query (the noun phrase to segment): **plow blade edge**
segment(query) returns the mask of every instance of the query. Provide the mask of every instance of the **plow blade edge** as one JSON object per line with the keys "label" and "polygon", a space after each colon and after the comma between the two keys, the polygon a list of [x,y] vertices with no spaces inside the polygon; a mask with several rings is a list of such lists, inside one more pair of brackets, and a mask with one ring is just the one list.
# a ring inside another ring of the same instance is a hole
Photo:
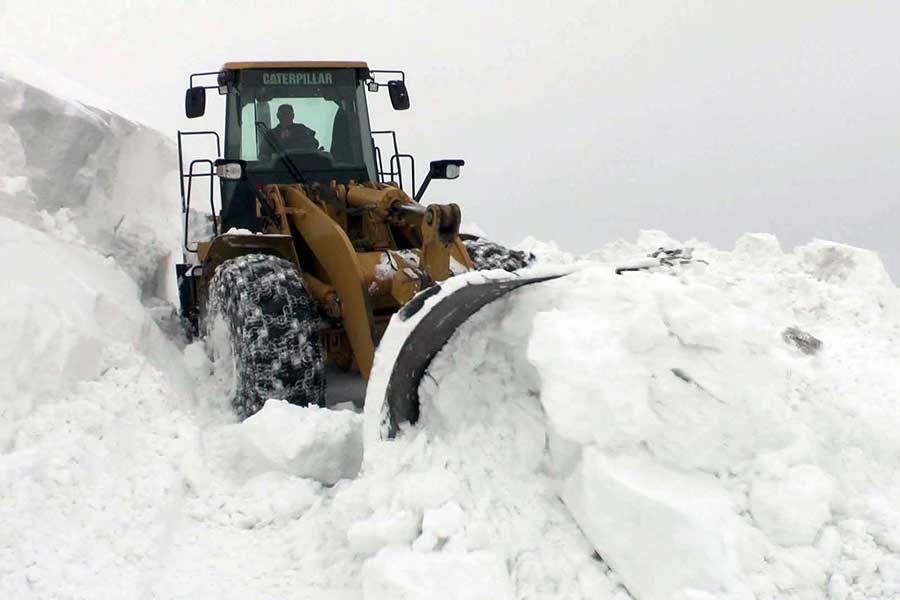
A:
{"label": "plow blade edge", "polygon": [[[521,287],[562,277],[566,273],[543,276],[516,278],[473,283],[461,288],[439,301],[418,323],[406,339],[395,361],[386,390],[385,402],[388,412],[388,437],[393,438],[399,430],[400,425],[405,422],[415,424],[419,417],[419,385],[432,360],[462,323],[486,305]],[[441,291],[437,285],[417,296],[400,311],[399,316],[402,321],[410,318],[422,308],[426,300]]]}

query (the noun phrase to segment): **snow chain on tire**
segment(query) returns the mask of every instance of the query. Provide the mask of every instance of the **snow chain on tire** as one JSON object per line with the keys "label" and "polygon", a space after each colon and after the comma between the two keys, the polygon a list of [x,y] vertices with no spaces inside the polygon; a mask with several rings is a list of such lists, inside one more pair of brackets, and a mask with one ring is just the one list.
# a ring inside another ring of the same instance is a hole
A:
{"label": "snow chain on tire", "polygon": [[304,285],[301,276],[290,262],[275,256],[252,254],[228,260],[219,266],[211,282],[208,316],[206,323],[207,335],[217,319],[221,318],[229,332],[235,372],[233,405],[240,418],[244,419],[259,411],[268,399],[276,398],[300,405],[325,405],[325,359],[317,328],[318,318],[316,305]]}
{"label": "snow chain on tire", "polygon": [[487,240],[475,237],[462,240],[476,270],[482,270],[501,269],[512,272],[527,266],[535,260],[535,256],[527,252],[514,250]]}

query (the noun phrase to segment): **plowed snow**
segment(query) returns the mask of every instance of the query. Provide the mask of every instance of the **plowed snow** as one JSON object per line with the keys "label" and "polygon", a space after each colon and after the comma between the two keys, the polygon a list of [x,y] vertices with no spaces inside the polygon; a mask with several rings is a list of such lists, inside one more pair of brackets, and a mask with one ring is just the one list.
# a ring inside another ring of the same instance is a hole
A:
{"label": "plowed snow", "polygon": [[[358,415],[292,409],[270,402],[254,421],[236,423],[204,348],[161,333],[170,325],[174,257],[179,250],[177,183],[173,181],[174,152],[163,136],[111,113],[84,107],[0,73],[0,237],[0,328],[0,597],[9,598],[522,598],[596,599],[897,598],[900,591],[900,296],[874,253],[820,240],[785,253],[770,235],[746,235],[727,253],[693,241],[695,263],[615,275],[613,267],[663,246],[685,245],[648,231],[635,243],[615,242],[586,257],[574,257],[531,239],[522,247],[539,255],[538,269],[572,269],[566,278],[516,292],[482,311],[462,327],[435,361],[422,387],[423,418],[393,442],[380,441],[381,400],[391,357],[407,333],[395,323],[380,349],[366,403],[363,471],[355,478],[324,485],[357,469],[361,423]],[[793,326],[823,342],[817,353],[806,354],[783,333]],[[317,471],[301,450],[318,440],[333,468]]]}

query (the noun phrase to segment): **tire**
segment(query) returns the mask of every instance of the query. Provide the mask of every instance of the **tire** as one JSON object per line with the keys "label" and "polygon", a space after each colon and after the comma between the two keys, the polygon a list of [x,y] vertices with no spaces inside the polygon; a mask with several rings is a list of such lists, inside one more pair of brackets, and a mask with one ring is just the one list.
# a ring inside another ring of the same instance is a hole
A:
{"label": "tire", "polygon": [[205,327],[208,343],[217,371],[224,371],[233,408],[242,420],[259,411],[268,399],[276,398],[300,405],[325,405],[325,359],[318,331],[319,320],[316,304],[304,286],[301,276],[290,262],[272,255],[252,254],[224,261],[217,269],[209,286],[209,302]]}
{"label": "tire", "polygon": [[535,259],[534,255],[527,252],[514,250],[481,238],[466,236],[462,241],[476,270],[485,270],[500,269],[512,272],[530,265]]}

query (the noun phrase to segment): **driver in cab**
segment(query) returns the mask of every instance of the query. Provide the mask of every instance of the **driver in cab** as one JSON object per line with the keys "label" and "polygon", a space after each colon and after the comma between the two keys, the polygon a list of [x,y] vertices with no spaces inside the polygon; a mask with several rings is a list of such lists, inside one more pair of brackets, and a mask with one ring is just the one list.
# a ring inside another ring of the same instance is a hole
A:
{"label": "driver in cab", "polygon": [[[278,125],[269,132],[276,143],[285,151],[297,150],[306,151],[316,151],[322,149],[315,135],[315,131],[300,123],[294,123],[294,110],[290,104],[281,104],[277,110]],[[263,154],[270,155],[279,150],[274,144],[267,144]]]}

